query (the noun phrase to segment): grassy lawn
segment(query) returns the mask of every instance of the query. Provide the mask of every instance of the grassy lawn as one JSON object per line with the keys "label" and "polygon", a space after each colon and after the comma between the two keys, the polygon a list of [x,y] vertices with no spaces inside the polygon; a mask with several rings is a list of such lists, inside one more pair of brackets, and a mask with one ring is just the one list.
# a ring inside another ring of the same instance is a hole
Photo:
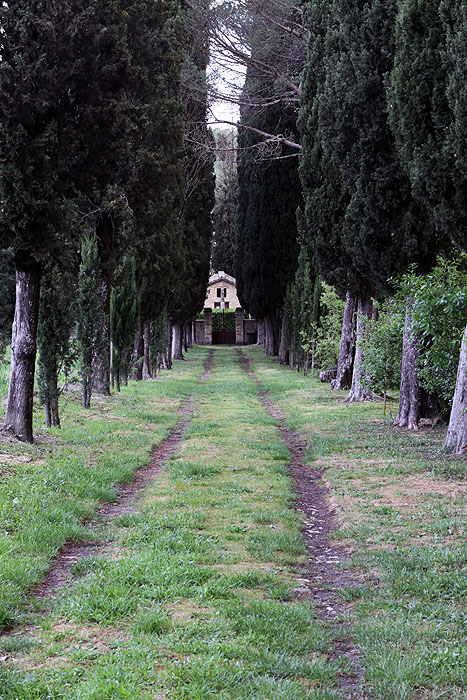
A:
{"label": "grassy lawn", "polygon": [[[39,444],[30,447],[9,440],[1,446],[0,514],[2,535],[0,541],[1,621],[17,625],[0,638],[0,700],[100,700],[126,698],[137,700],[346,700],[337,688],[339,675],[348,671],[346,661],[333,653],[333,630],[314,615],[313,604],[297,595],[303,585],[297,568],[307,560],[299,519],[292,507],[291,485],[286,473],[288,453],[275,424],[259,402],[258,388],[240,367],[233,349],[218,347],[210,380],[197,384],[208,349],[199,348],[155,382],[133,383],[118,396],[96,401],[90,412],[80,408],[78,396],[69,395],[63,407],[63,430],[39,431]],[[327,386],[278,366],[257,347],[244,349],[257,376],[285,414],[289,426],[308,440],[308,466],[323,466],[337,512],[335,540],[354,553],[348,565],[355,569],[362,584],[343,590],[370,697],[379,700],[461,700],[467,698],[466,594],[467,578],[465,462],[442,455],[443,428],[425,429],[413,435],[391,429],[391,414],[384,418],[380,404],[348,405]],[[116,484],[130,479],[134,469],[148,461],[151,445],[159,443],[176,421],[176,409],[187,394],[197,394],[197,409],[184,440],[152,486],[143,493],[134,511],[90,534],[82,524],[101,501],[114,499]],[[73,587],[27,608],[28,590],[66,539],[91,537],[106,543],[97,553],[75,564]]]}
{"label": "grassy lawn", "polygon": [[379,403],[356,405],[343,404],[344,393],[336,396],[328,386],[278,367],[257,348],[249,348],[248,352],[253,368],[272,398],[283,408],[289,426],[301,433],[309,443],[309,464],[326,468],[326,476],[338,514],[335,536],[354,551],[351,565],[361,572],[364,584],[341,593],[351,604],[355,638],[361,650],[365,675],[374,697],[380,700],[459,700],[467,698],[467,593],[466,500],[467,494],[466,461],[446,456],[442,450],[445,427],[423,429],[413,434],[393,429],[391,424],[396,412],[397,403],[391,403],[386,419]]}

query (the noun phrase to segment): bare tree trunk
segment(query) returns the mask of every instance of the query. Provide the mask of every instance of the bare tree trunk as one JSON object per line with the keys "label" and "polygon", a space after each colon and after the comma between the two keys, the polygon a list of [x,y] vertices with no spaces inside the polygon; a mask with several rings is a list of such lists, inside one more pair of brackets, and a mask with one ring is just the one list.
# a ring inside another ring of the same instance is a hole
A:
{"label": "bare tree trunk", "polygon": [[188,327],[186,323],[185,322],[182,326],[182,337],[183,343],[182,341],[183,349],[183,350],[186,354],[188,351]]}
{"label": "bare tree trunk", "polygon": [[290,350],[289,353],[289,368],[292,370],[294,367],[294,355],[292,350]]}
{"label": "bare tree trunk", "polygon": [[461,345],[460,358],[458,368],[456,387],[452,407],[451,413],[445,445],[445,448],[451,451],[464,454],[467,452],[467,328],[466,326]]}
{"label": "bare tree trunk", "polygon": [[40,266],[36,264],[24,269],[16,271],[16,292],[15,313],[12,331],[10,378],[6,413],[5,418],[5,426],[13,431],[18,438],[26,442],[33,442],[33,400],[39,302],[40,292]]}
{"label": "bare tree trunk", "polygon": [[308,376],[309,356],[309,352],[308,349],[305,353],[303,370],[304,372],[304,376],[306,377]]}
{"label": "bare tree trunk", "polygon": [[264,320],[265,334],[265,347],[267,356],[274,356],[274,327],[273,318],[271,314],[267,314]]}
{"label": "bare tree trunk", "polygon": [[149,315],[144,313],[142,321],[142,326],[143,334],[142,332],[143,342],[143,355],[142,376],[143,380],[151,379],[152,375],[150,365],[150,331],[151,323]]}
{"label": "bare tree trunk", "polygon": [[371,299],[363,297],[358,297],[357,311],[356,336],[356,342],[352,381],[350,392],[346,398],[346,402],[353,402],[357,401],[361,402],[375,397],[374,393],[363,386],[363,351],[361,343],[364,336],[364,326],[365,318],[368,319],[372,317],[372,313],[373,305]]}
{"label": "bare tree trunk", "polygon": [[419,382],[417,363],[419,355],[419,334],[415,331],[413,321],[413,309],[411,303],[407,303],[404,330],[401,369],[400,400],[398,415],[394,423],[395,426],[406,427],[410,430],[418,430],[418,425],[421,415],[421,390]]}
{"label": "bare tree trunk", "polygon": [[58,384],[57,371],[56,366],[52,368],[47,384],[47,397],[44,402],[46,421],[46,427],[61,427],[59,413],[59,397]]}
{"label": "bare tree trunk", "polygon": [[350,389],[352,381],[355,344],[355,328],[356,320],[357,298],[347,291],[342,329],[336,380],[335,378],[331,383],[331,388],[337,390]]}
{"label": "bare tree trunk", "polygon": [[186,325],[186,342],[187,350],[193,347],[193,325],[192,321],[188,321]]}
{"label": "bare tree trunk", "polygon": [[192,321],[192,327],[191,331],[192,337],[192,345],[195,345],[197,341],[196,336],[196,318],[193,318]]}
{"label": "bare tree trunk", "polygon": [[286,329],[287,321],[284,316],[282,319],[280,339],[279,352],[279,364],[283,365],[287,364],[288,360],[288,351],[286,339]]}
{"label": "bare tree trunk", "polygon": [[182,347],[182,324],[178,323],[174,323],[172,327],[172,360],[183,360]]}

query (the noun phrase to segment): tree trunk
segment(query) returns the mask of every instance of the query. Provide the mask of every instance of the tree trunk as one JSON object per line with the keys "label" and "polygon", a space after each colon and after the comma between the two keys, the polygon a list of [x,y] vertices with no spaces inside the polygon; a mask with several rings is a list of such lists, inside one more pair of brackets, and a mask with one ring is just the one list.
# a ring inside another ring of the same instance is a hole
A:
{"label": "tree trunk", "polygon": [[264,345],[265,343],[265,327],[264,320],[260,320],[259,322],[258,320],[258,335],[257,344],[260,345]]}
{"label": "tree trunk", "polygon": [[61,427],[59,413],[59,400],[58,381],[56,364],[54,362],[54,367],[50,367],[50,375],[47,382],[47,396],[44,403],[46,418],[46,427]]}
{"label": "tree trunk", "polygon": [[40,292],[40,266],[36,264],[24,269],[16,271],[16,292],[15,313],[12,332],[10,378],[6,413],[5,418],[5,426],[11,429],[20,440],[27,442],[33,442],[33,400],[39,302]]}
{"label": "tree trunk", "polygon": [[363,339],[365,330],[364,325],[365,319],[371,318],[373,306],[371,299],[363,297],[358,297],[357,311],[356,338],[355,354],[352,378],[352,382],[350,392],[346,398],[346,402],[363,401],[375,398],[375,394],[363,386],[363,349],[361,343]]}
{"label": "tree trunk", "polygon": [[163,368],[167,370],[172,369],[172,325],[170,317],[167,314],[166,329],[166,342],[164,355],[163,362]]}
{"label": "tree trunk", "polygon": [[274,356],[274,327],[273,318],[271,314],[267,314],[264,320],[265,338],[265,343],[266,355],[271,357]]}
{"label": "tree trunk", "polygon": [[178,323],[174,323],[172,327],[172,360],[183,360],[182,347],[182,324]]}
{"label": "tree trunk", "polygon": [[132,378],[139,381],[143,379],[143,368],[144,346],[143,328],[144,326],[142,314],[140,312],[140,321],[136,333],[134,348],[132,354],[131,360],[132,370]]}
{"label": "tree trunk", "polygon": [[186,340],[187,350],[193,347],[193,326],[192,321],[188,321],[186,325]]}
{"label": "tree trunk", "polygon": [[355,333],[357,298],[347,292],[340,344],[339,357],[336,379],[331,382],[331,388],[335,390],[342,390],[351,388],[353,373],[353,366],[355,346]]}
{"label": "tree trunk", "polygon": [[150,379],[152,376],[150,365],[150,329],[151,325],[150,318],[147,314],[144,314],[142,321],[143,352],[142,379],[145,380]]}
{"label": "tree trunk", "polygon": [[397,417],[394,423],[395,426],[406,427],[410,430],[418,430],[418,425],[421,415],[421,391],[419,381],[417,365],[419,354],[419,334],[414,332],[413,321],[413,309],[411,304],[407,302],[404,331],[401,370],[400,399],[399,410]]}
{"label": "tree trunk", "polygon": [[183,348],[183,350],[186,354],[188,351],[188,327],[186,323],[185,323],[183,324],[182,325],[182,336],[183,344],[182,342]]}
{"label": "tree trunk", "polygon": [[197,341],[196,336],[196,318],[193,318],[192,323],[191,336],[192,334],[192,345],[195,345]]}
{"label": "tree trunk", "polygon": [[292,371],[294,367],[294,357],[293,352],[291,349],[289,352],[289,367]]}
{"label": "tree trunk", "polygon": [[456,386],[445,445],[445,448],[451,451],[463,454],[467,453],[467,328],[466,326],[461,345],[460,358],[458,368]]}
{"label": "tree trunk", "polygon": [[288,351],[286,339],[286,331],[287,321],[285,317],[283,317],[282,320],[280,337],[279,354],[279,363],[282,365],[286,365],[288,362]]}
{"label": "tree trunk", "polygon": [[308,376],[309,356],[309,352],[308,349],[305,353],[303,370],[304,372],[304,376],[306,377]]}

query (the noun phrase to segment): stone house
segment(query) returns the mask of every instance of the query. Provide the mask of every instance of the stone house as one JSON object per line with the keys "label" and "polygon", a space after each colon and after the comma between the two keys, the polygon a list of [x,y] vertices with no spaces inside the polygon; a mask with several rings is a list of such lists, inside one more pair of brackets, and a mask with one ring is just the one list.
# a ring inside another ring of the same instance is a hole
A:
{"label": "stone house", "polygon": [[[204,320],[196,320],[195,331],[195,342],[199,344],[234,344],[241,345],[247,342],[249,332],[257,333],[258,325],[257,321],[253,319],[245,319],[236,290],[236,279],[222,271],[220,271],[210,277],[208,284],[204,312]],[[212,332],[212,312],[217,309],[221,310],[224,301],[224,309],[235,310],[235,330]]]}
{"label": "stone house", "polygon": [[241,306],[237,296],[236,287],[236,279],[222,271],[219,272],[211,276],[208,283],[205,305],[205,308],[212,309],[221,309],[223,299],[225,304],[225,309],[235,309]]}

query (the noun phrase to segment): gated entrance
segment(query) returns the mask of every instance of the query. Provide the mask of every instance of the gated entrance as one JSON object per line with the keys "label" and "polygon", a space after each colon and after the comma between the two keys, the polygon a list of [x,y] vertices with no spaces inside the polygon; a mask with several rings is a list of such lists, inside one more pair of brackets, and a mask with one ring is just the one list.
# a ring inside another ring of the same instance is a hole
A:
{"label": "gated entrance", "polygon": [[212,330],[212,345],[236,345],[236,331],[234,330],[222,328],[221,330]]}

